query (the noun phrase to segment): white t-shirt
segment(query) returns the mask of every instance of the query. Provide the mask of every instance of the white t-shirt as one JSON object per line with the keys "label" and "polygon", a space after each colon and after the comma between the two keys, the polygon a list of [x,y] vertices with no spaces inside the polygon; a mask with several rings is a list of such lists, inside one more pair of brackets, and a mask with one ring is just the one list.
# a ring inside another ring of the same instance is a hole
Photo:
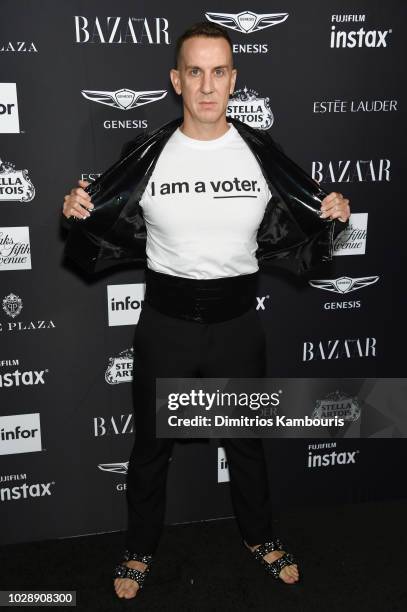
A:
{"label": "white t-shirt", "polygon": [[257,247],[256,234],[271,196],[267,183],[253,154],[234,126],[230,122],[228,131],[221,137],[207,141],[194,139],[187,136],[178,128],[171,136],[159,157],[141,201],[147,232],[146,254],[148,267],[161,273],[197,279],[209,279],[253,273],[259,269],[255,254]]}

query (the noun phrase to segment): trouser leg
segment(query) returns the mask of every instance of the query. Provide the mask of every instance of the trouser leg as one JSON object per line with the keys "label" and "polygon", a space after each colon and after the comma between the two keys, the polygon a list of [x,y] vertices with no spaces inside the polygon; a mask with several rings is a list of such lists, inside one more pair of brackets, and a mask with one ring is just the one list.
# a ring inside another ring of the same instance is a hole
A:
{"label": "trouser leg", "polygon": [[160,439],[155,437],[155,379],[161,377],[188,377],[196,375],[195,363],[198,358],[198,341],[194,334],[195,326],[184,321],[161,314],[145,303],[134,336],[133,394],[135,428],[135,441],[129,462],[127,478],[128,528],[126,539],[126,547],[130,550],[147,554],[153,554],[158,544],[165,517],[167,472],[175,439]]}
{"label": "trouser leg", "polygon": [[[242,536],[250,546],[272,539],[272,513],[269,492],[267,471],[262,438],[224,438],[222,442],[226,453],[230,477],[231,496],[237,520]],[[266,368],[266,347],[265,336],[258,313],[253,309],[243,315],[225,322],[211,325],[208,332],[204,365],[202,375],[208,377],[260,378],[265,376]]]}

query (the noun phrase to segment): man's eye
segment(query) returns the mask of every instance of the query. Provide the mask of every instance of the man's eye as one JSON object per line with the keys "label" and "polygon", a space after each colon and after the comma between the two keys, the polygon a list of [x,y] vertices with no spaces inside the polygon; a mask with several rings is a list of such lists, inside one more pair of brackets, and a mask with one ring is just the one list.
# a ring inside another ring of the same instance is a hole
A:
{"label": "man's eye", "polygon": [[199,70],[200,69],[192,69],[191,72],[191,74],[195,75],[194,76],[198,74]]}
{"label": "man's eye", "polygon": [[217,76],[222,76],[224,74],[224,70],[222,69],[217,69],[216,72]]}

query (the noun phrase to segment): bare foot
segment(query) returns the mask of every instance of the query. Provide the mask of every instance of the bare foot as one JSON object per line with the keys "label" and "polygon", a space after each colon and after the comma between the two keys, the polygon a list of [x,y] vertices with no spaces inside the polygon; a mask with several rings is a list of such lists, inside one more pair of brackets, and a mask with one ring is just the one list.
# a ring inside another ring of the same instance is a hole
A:
{"label": "bare foot", "polygon": [[[298,568],[297,564],[291,564],[282,568],[281,572],[279,574],[279,578],[281,578],[285,583],[289,584],[297,582],[299,579],[299,575]],[[264,560],[270,563],[278,559],[284,555],[286,551],[280,551],[272,551],[263,556]],[[257,548],[261,545],[250,546],[244,541],[245,546],[253,552]]]}
{"label": "bare foot", "polygon": [[[114,581],[114,585],[116,593],[119,598],[125,598],[129,599],[135,597],[140,587],[137,581],[129,578],[116,578]],[[147,566],[147,564],[137,561],[131,560],[129,561],[123,561],[122,564],[128,567],[142,571],[144,571]]]}

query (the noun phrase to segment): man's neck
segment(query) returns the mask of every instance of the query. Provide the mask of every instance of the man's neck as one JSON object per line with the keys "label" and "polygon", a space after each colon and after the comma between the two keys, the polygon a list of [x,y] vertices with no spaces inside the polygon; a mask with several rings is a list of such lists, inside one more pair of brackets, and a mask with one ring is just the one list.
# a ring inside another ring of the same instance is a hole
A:
{"label": "man's neck", "polygon": [[227,121],[225,115],[217,123],[207,123],[197,122],[184,115],[183,123],[179,127],[183,134],[191,138],[199,140],[213,140],[222,136],[230,129],[230,125]]}

